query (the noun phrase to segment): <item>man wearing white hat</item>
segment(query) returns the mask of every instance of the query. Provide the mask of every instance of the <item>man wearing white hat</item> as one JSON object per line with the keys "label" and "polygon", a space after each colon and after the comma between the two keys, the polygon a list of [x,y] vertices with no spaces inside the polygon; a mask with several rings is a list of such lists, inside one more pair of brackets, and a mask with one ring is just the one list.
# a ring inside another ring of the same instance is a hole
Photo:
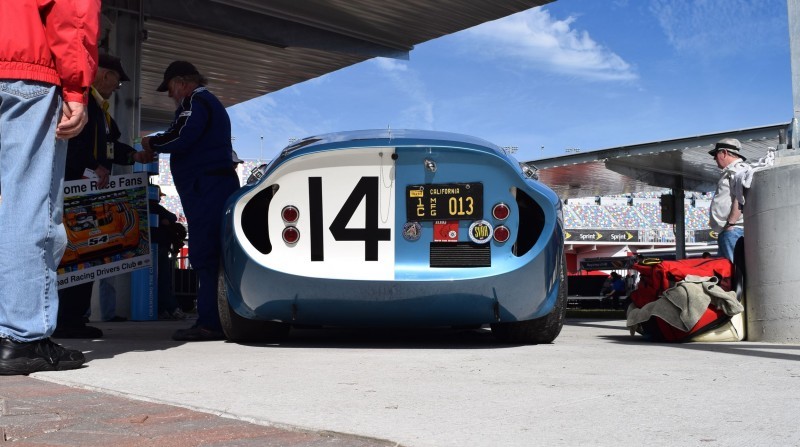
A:
{"label": "man wearing white hat", "polygon": [[716,191],[710,207],[709,220],[710,228],[718,233],[718,254],[734,262],[734,248],[736,244],[744,235],[744,222],[743,213],[744,199],[736,194],[736,183],[741,177],[737,174],[748,170],[749,166],[745,162],[746,158],[741,154],[741,143],[735,138],[724,138],[717,143],[709,153],[723,172],[717,184]]}

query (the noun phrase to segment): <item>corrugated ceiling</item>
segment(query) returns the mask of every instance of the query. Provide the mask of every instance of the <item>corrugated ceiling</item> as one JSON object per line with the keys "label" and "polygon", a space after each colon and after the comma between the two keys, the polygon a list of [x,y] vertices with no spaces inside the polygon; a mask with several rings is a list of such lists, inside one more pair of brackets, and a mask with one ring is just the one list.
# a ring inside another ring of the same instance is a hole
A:
{"label": "corrugated ceiling", "polygon": [[104,12],[140,16],[147,36],[142,43],[140,100],[142,129],[154,128],[171,121],[175,105],[165,94],[155,92],[167,65],[174,60],[187,60],[195,64],[200,72],[209,78],[209,86],[227,107],[340,69],[377,56],[406,58],[415,45],[480,24],[548,3],[554,0],[503,0],[481,1],[446,0],[415,0],[397,1],[373,0],[103,0]]}
{"label": "corrugated ceiling", "polygon": [[[217,97],[228,107],[316,77],[339,68],[360,62],[364,58],[338,53],[334,59],[329,52],[304,48],[279,48],[222,35],[209,36],[203,31],[149,19],[146,23],[148,38],[142,46],[141,93],[142,121],[154,121],[171,122],[175,106],[168,95],[154,91],[162,81],[165,68],[174,60],[187,60],[192,62],[209,81],[209,86]],[[196,47],[198,42],[203,42],[201,51]]]}

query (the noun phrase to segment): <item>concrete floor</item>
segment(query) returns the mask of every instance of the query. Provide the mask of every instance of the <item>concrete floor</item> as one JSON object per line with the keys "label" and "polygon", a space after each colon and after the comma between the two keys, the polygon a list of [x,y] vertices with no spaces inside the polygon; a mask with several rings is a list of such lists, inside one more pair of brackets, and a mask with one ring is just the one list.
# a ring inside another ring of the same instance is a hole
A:
{"label": "concrete floor", "polygon": [[[338,439],[318,438],[305,445],[354,445],[358,442],[411,446],[661,445],[706,446],[800,445],[797,417],[800,412],[800,346],[759,343],[659,344],[630,336],[622,320],[568,320],[559,338],[551,345],[511,346],[496,344],[488,330],[458,331],[430,330],[377,331],[373,330],[297,330],[288,341],[274,345],[242,345],[224,342],[184,343],[172,341],[169,334],[191,322],[147,322],[97,323],[107,335],[101,340],[61,340],[65,345],[85,351],[89,362],[80,370],[35,374],[30,377],[111,397],[167,405],[277,429],[310,434],[335,433]],[[225,442],[202,444],[191,445],[246,445]]]}

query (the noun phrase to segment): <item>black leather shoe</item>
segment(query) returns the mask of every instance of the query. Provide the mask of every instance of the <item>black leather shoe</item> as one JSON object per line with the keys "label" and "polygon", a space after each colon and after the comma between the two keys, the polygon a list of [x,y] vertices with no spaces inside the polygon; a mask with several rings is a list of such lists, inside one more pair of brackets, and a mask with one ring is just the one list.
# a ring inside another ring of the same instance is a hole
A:
{"label": "black leather shoe", "polygon": [[66,326],[64,327],[58,326],[53,334],[53,338],[85,339],[94,339],[103,337],[103,332],[99,328],[84,325],[82,326]]}
{"label": "black leather shoe", "polygon": [[80,351],[67,349],[53,342],[48,338],[31,342],[19,342],[3,337],[0,341],[0,375],[26,375],[40,371],[50,371],[76,369],[85,363],[85,357]]}
{"label": "black leather shoe", "polygon": [[225,340],[226,338],[225,334],[221,331],[208,329],[198,325],[196,325],[186,329],[177,330],[172,336],[173,340],[180,341],[204,341]]}

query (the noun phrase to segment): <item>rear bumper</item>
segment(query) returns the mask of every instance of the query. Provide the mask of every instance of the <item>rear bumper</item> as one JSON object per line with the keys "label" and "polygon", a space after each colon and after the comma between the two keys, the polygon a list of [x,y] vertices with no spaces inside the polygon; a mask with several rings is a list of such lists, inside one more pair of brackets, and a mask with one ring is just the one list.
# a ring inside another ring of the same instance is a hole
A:
{"label": "rear bumper", "polygon": [[341,280],[306,277],[270,270],[246,258],[246,254],[233,237],[229,227],[225,230],[224,270],[229,303],[236,313],[250,319],[273,320],[290,323],[321,325],[386,325],[411,326],[468,325],[517,321],[533,319],[549,314],[557,299],[560,285],[558,279],[563,247],[560,243],[562,237],[552,237],[550,243],[536,254],[529,253],[525,263],[520,268],[495,275],[459,279],[374,281],[364,280]]}

